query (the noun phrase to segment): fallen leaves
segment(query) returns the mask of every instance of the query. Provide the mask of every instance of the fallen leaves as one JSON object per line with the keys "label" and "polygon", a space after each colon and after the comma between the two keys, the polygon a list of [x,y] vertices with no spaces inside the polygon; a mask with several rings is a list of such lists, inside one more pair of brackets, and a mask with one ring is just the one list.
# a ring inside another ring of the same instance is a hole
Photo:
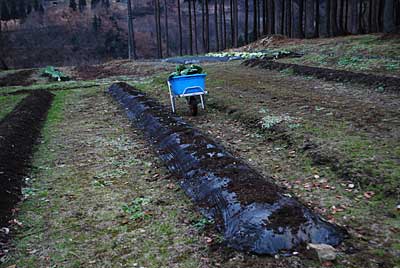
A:
{"label": "fallen leaves", "polygon": [[370,199],[376,194],[372,191],[368,191],[364,193],[363,195],[366,199]]}

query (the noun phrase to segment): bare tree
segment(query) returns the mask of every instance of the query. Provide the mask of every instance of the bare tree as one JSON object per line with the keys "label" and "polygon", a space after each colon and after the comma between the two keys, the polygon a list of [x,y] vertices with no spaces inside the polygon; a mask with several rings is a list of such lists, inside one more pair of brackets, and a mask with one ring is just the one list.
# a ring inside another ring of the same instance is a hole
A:
{"label": "bare tree", "polygon": [[218,26],[219,28],[218,21],[218,4],[217,0],[214,0],[214,18],[215,30],[216,46],[216,50],[218,51],[220,50],[219,41],[219,31]]}
{"label": "bare tree", "polygon": [[249,0],[245,0],[245,19],[244,36],[245,42],[246,44],[249,43],[249,38],[248,34],[249,26]]}
{"label": "bare tree", "polygon": [[127,2],[128,16],[128,49],[129,59],[135,59],[137,58],[136,51],[135,37],[133,25],[132,6],[131,1],[132,0],[128,0]]}
{"label": "bare tree", "polygon": [[193,0],[193,6],[194,22],[194,36],[195,48],[196,54],[200,54],[198,52],[198,43],[197,26],[197,13],[196,4],[196,0]]}
{"label": "bare tree", "polygon": [[206,34],[207,38],[206,51],[209,52],[210,50],[210,31],[209,12],[209,0],[205,0],[205,4],[206,18]]}
{"label": "bare tree", "polygon": [[165,26],[165,34],[166,52],[166,53],[167,58],[170,54],[169,43],[169,35],[168,18],[168,11],[167,0],[164,0],[164,16],[165,22],[164,20]]}
{"label": "bare tree", "polygon": [[384,18],[383,29],[385,33],[391,33],[395,31],[395,21],[394,10],[395,12],[394,4],[394,0],[385,0],[384,3]]}
{"label": "bare tree", "polygon": [[331,0],[330,3],[330,23],[330,32],[332,36],[337,36],[338,32],[337,21],[337,0]]}
{"label": "bare tree", "polygon": [[258,2],[257,0],[253,0],[253,41],[256,41],[258,38],[258,25],[257,21],[258,13]]}
{"label": "bare tree", "polygon": [[313,0],[306,0],[306,6],[305,11],[306,9],[305,24],[305,36],[306,38],[310,38],[315,37],[315,19],[316,21],[315,12],[315,1]]}
{"label": "bare tree", "polygon": [[190,54],[193,55],[193,37],[192,20],[192,0],[188,0],[188,4],[189,18],[189,42]]}
{"label": "bare tree", "polygon": [[182,34],[183,36],[182,30],[182,26],[181,13],[181,9],[180,0],[177,0],[178,15],[178,19],[179,35],[179,47],[181,57],[183,54],[183,39]]}
{"label": "bare tree", "polygon": [[154,0],[155,12],[156,31],[157,41],[157,47],[158,57],[161,58],[163,57],[162,52],[161,34],[161,30],[160,11],[160,4],[159,0]]}
{"label": "bare tree", "polygon": [[224,48],[228,47],[227,46],[227,28],[226,15],[225,4],[225,0],[222,0],[222,4],[223,20],[223,32]]}

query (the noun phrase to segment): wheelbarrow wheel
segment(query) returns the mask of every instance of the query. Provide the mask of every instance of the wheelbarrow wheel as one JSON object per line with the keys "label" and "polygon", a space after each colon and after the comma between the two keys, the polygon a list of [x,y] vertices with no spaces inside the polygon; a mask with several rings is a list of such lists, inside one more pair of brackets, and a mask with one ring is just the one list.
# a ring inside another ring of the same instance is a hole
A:
{"label": "wheelbarrow wheel", "polygon": [[188,104],[189,104],[189,109],[192,116],[196,116],[198,113],[198,103],[195,97],[190,97]]}

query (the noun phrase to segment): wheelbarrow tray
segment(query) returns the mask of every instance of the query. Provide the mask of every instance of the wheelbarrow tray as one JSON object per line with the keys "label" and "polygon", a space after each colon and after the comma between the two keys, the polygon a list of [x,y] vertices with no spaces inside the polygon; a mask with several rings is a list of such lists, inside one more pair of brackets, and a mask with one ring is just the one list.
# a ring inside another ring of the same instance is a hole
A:
{"label": "wheelbarrow tray", "polygon": [[205,82],[206,74],[194,74],[192,75],[186,75],[174,77],[170,78],[168,81],[170,88],[171,92],[174,96],[181,97],[192,96],[206,94],[208,93],[205,90]]}

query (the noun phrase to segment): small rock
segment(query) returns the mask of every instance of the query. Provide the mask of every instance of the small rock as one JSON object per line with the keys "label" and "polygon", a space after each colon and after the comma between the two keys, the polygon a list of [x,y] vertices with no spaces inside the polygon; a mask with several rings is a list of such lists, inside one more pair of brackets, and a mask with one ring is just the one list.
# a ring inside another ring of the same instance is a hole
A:
{"label": "small rock", "polygon": [[307,249],[314,255],[316,255],[321,262],[330,261],[331,261],[335,260],[337,255],[336,250],[335,248],[329,245],[325,244],[314,244],[310,243],[307,245]]}
{"label": "small rock", "polygon": [[352,189],[356,186],[355,185],[351,183],[352,184],[348,184],[348,188],[351,189]]}
{"label": "small rock", "polygon": [[6,234],[7,236],[10,232],[9,228],[4,227],[0,229],[0,232]]}

